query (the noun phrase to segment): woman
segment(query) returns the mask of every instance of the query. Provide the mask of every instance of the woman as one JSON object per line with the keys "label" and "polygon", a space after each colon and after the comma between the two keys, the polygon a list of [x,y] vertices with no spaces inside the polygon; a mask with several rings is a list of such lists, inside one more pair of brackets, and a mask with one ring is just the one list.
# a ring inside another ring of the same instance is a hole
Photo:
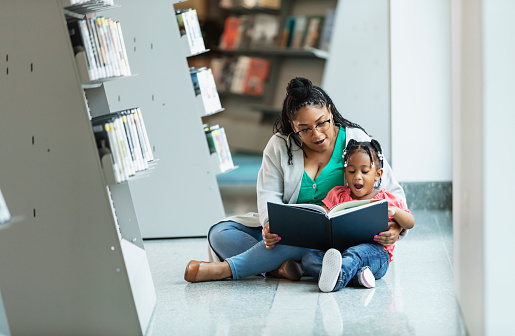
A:
{"label": "woman", "polygon": [[[272,245],[281,238],[269,232],[267,202],[284,203],[320,203],[329,190],[338,185],[343,185],[343,164],[342,153],[348,140],[371,141],[369,136],[362,127],[343,118],[337,110],[329,96],[319,87],[313,85],[308,79],[297,77],[289,82],[281,114],[274,127],[275,132],[264,150],[262,165],[258,175],[257,191],[258,197],[258,213],[230,217],[212,227],[208,236],[210,259],[217,261],[209,263],[191,260],[186,269],[185,279],[191,282],[206,281],[226,278],[231,276],[236,279],[274,270],[276,275],[294,280],[300,279],[301,271],[297,264],[290,260],[300,260],[309,249],[284,245]],[[384,172],[381,186],[405,200],[404,192],[394,177],[390,167],[385,160]],[[392,221],[389,230],[381,234],[379,243],[385,245],[394,243],[403,229]]]}

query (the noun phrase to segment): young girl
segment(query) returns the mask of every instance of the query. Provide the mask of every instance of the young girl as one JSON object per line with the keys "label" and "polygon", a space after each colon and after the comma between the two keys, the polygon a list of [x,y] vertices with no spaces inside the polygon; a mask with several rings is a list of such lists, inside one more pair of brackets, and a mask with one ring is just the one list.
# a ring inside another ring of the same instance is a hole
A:
{"label": "young girl", "polygon": [[[328,209],[342,202],[355,200],[376,199],[384,199],[388,201],[388,213],[390,221],[394,221],[406,230],[411,229],[414,225],[414,219],[404,201],[385,189],[377,190],[375,185],[380,185],[383,172],[383,163],[384,159],[380,145],[375,139],[368,142],[358,142],[351,139],[343,153],[344,163],[344,174],[346,186],[337,186],[330,190],[323,202]],[[313,250],[305,255],[302,260],[302,267],[307,274],[319,278],[318,287],[323,292],[328,292],[340,290],[352,280],[354,285],[360,284],[365,287],[370,288],[375,287],[375,279],[381,278],[386,272],[393,256],[394,244],[387,244],[383,246],[379,244],[380,237],[374,236],[375,243],[361,244],[350,248],[341,253],[335,249],[330,249],[326,252]]]}

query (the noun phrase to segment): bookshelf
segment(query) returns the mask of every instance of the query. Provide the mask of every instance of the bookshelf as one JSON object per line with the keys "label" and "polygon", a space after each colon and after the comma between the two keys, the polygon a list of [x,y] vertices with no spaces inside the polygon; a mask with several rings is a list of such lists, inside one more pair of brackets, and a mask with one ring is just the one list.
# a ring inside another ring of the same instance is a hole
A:
{"label": "bookshelf", "polygon": [[[145,122],[155,158],[160,161],[148,178],[128,182],[142,235],[146,238],[191,237],[206,235],[210,226],[226,216],[215,176],[220,172],[215,156],[210,155],[203,125],[206,114],[200,97],[195,95],[188,65],[187,58],[196,55],[190,53],[186,36],[181,37],[173,5],[175,1],[163,0],[142,1],[134,0],[121,0],[116,2],[121,7],[108,10],[108,15],[116,18],[124,23],[123,32],[132,72],[138,76],[122,80],[105,83],[106,100],[111,110],[121,110],[135,106],[139,106],[145,114]],[[195,54],[207,53],[206,49]],[[198,205],[202,205],[202,211],[198,211]]]}
{"label": "bookshelf", "polygon": [[[22,221],[14,223],[0,233],[0,287],[10,330],[13,335],[102,334],[140,335],[146,333],[155,305],[156,297],[132,199],[131,191],[127,182],[109,185],[99,155],[92,130],[89,112],[104,113],[115,110],[92,97],[86,98],[88,88],[84,89],[79,71],[80,62],[74,55],[65,18],[66,0],[21,0],[3,2],[0,14],[0,29],[3,33],[0,48],[1,69],[0,80],[1,123],[0,160],[2,164],[0,183],[12,213],[22,216]],[[92,85],[99,93],[105,89],[105,82]],[[119,80],[129,81],[138,76]]]}
{"label": "bookshelf", "polygon": [[283,0],[280,8],[276,10],[265,8],[255,8],[251,9],[236,7],[226,11],[226,16],[236,16],[258,14],[276,15],[278,18],[279,34],[275,45],[255,47],[243,44],[240,48],[233,50],[223,50],[218,47],[211,47],[220,57],[230,57],[247,56],[263,58],[270,61],[270,69],[262,96],[240,95],[229,92],[222,92],[222,103],[227,111],[222,115],[216,115],[209,118],[210,122],[224,124],[229,140],[238,138],[238,142],[230,142],[231,149],[247,152],[261,153],[272,134],[273,123],[280,113],[288,82],[294,77],[299,76],[308,78],[316,85],[321,85],[324,71],[327,61],[330,57],[330,51],[315,48],[301,49],[279,47],[279,41],[288,16],[325,16],[327,8],[336,8],[339,2],[335,0],[312,1],[300,0],[287,1]]}

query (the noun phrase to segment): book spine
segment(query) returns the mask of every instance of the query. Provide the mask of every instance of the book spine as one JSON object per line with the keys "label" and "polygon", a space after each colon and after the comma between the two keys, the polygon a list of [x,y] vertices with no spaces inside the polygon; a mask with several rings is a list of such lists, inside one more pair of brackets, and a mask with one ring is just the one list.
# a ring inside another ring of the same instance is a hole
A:
{"label": "book spine", "polygon": [[123,58],[123,61],[126,75],[129,76],[131,75],[131,70],[129,64],[126,48],[124,40],[120,22],[116,21],[117,30],[119,38],[119,42],[121,46]]}
{"label": "book spine", "polygon": [[86,57],[88,68],[88,73],[91,80],[94,80],[98,78],[96,67],[95,57],[93,51],[92,46],[92,42],[87,25],[86,20],[80,20],[78,21],[80,32],[84,45],[85,52],[87,57]]}

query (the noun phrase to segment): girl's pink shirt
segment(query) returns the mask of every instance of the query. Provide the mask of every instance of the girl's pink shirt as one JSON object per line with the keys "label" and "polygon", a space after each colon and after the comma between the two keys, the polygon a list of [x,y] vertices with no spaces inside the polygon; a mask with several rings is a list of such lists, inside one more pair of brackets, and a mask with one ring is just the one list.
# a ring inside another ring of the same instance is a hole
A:
{"label": "girl's pink shirt", "polygon": [[[336,186],[328,192],[327,196],[321,201],[330,209],[336,205],[343,202],[354,201],[351,196],[351,192],[350,188],[342,186]],[[411,213],[404,201],[385,189],[381,189],[378,194],[371,199],[382,199],[387,200],[389,206],[394,206],[407,212]],[[393,251],[395,247],[395,244],[388,246],[384,246],[390,256],[389,261],[392,262],[393,260]],[[388,219],[392,220],[391,215]]]}

